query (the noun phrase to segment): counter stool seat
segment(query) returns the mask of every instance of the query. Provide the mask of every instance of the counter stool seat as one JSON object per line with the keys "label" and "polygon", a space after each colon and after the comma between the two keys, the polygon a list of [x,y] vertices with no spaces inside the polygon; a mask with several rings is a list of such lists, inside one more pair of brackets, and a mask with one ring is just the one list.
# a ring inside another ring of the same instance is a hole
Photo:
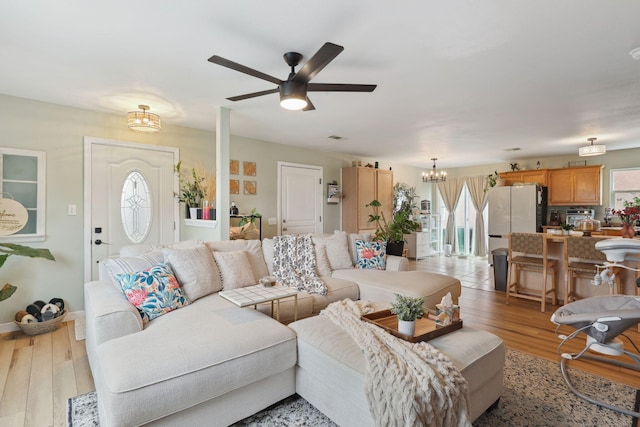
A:
{"label": "counter stool seat", "polygon": [[[509,257],[508,280],[506,295],[506,303],[509,304],[510,297],[522,298],[541,302],[541,310],[543,313],[546,309],[546,300],[550,293],[554,306],[557,302],[556,285],[556,280],[557,260],[553,259],[547,259],[545,271],[545,263],[546,253],[544,245],[543,236],[541,233],[511,233],[509,236]],[[522,284],[521,273],[523,271],[539,272],[543,275],[542,288],[539,294],[533,293]],[[546,286],[547,282],[545,275],[551,274],[551,288],[547,290]],[[514,255],[514,253],[520,253],[523,255]]]}

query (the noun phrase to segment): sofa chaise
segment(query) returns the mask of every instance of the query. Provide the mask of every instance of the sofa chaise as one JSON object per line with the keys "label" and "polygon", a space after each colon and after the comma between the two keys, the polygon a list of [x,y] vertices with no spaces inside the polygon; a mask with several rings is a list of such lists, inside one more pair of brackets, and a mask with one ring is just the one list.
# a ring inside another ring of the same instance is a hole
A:
{"label": "sofa chaise", "polygon": [[[449,292],[456,301],[461,291],[459,280],[447,276],[407,270],[407,259],[388,256],[386,271],[359,270],[353,268],[355,254],[353,242],[362,236],[337,232],[332,235],[314,236],[318,274],[327,287],[327,295],[298,293],[298,319],[307,318],[286,326],[293,318],[293,302],[282,301],[280,308],[281,323],[269,317],[270,305],[264,304],[257,309],[239,308],[219,295],[218,290],[253,284],[273,271],[273,241],[238,240],[217,242],[183,242],[166,248],[138,246],[122,248],[120,258],[101,261],[99,280],[85,284],[86,347],[98,397],[101,426],[166,425],[229,425],[295,393],[305,379],[299,363],[314,352],[323,357],[314,347],[313,338],[301,330],[312,331],[326,325],[314,323],[315,315],[332,302],[344,299],[367,299],[388,303],[399,293],[425,297],[425,306],[434,306]],[[122,292],[120,280],[128,279],[160,263],[168,264],[181,285],[189,304],[148,321]],[[476,412],[487,408],[486,397],[471,395],[471,401],[479,400]],[[333,414],[303,391],[303,396],[334,419]],[[327,367],[350,364],[337,356]],[[501,391],[501,367],[498,387],[495,377],[497,397]],[[500,363],[499,356],[489,355],[496,364]],[[328,328],[327,334],[340,333]],[[297,331],[306,338],[298,340]],[[365,416],[363,426],[371,423]],[[339,413],[335,421],[343,420]],[[455,345],[450,352],[456,354]]]}

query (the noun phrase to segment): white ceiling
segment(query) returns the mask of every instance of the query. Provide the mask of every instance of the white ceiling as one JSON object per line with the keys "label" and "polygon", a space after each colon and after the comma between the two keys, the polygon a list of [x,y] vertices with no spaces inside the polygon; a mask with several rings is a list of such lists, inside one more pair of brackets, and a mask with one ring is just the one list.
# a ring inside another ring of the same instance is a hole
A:
{"label": "white ceiling", "polygon": [[[214,130],[217,105],[231,108],[232,134],[281,143],[341,152],[416,166],[431,166],[430,157],[437,157],[440,168],[503,162],[537,156],[573,154],[593,135],[610,150],[640,146],[640,62],[628,54],[640,45],[640,0],[404,0],[400,2],[361,0],[329,0],[310,2],[275,0],[198,1],[194,0],[109,0],[98,3],[84,0],[25,0],[0,2],[0,93],[122,115],[146,103],[168,124]],[[279,107],[277,94],[236,102],[226,101],[227,97],[273,88],[273,84],[206,62],[215,54],[285,80],[289,70],[281,55],[288,51],[301,52],[307,61],[327,40],[346,47],[312,82],[378,84],[374,93],[310,93],[316,111],[292,113]],[[343,136],[341,142],[326,138],[331,135]]]}

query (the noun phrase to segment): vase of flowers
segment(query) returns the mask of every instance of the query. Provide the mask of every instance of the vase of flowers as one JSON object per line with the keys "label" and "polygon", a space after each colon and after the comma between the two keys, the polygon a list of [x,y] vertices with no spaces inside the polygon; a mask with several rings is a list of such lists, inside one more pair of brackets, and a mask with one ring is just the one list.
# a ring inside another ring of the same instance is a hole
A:
{"label": "vase of flowers", "polygon": [[618,210],[612,210],[611,213],[618,216],[622,223],[621,236],[625,238],[633,238],[636,233],[635,228],[636,224],[640,218],[640,197],[634,197],[633,201],[624,201],[624,209]]}

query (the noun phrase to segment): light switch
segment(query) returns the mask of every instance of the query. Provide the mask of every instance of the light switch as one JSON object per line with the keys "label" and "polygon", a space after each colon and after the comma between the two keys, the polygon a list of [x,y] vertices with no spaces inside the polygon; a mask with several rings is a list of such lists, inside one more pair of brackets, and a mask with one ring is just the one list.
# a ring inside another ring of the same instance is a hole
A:
{"label": "light switch", "polygon": [[276,218],[268,218],[268,225],[276,225]]}
{"label": "light switch", "polygon": [[68,207],[68,214],[69,216],[73,216],[77,215],[77,206],[74,204],[69,204]]}

